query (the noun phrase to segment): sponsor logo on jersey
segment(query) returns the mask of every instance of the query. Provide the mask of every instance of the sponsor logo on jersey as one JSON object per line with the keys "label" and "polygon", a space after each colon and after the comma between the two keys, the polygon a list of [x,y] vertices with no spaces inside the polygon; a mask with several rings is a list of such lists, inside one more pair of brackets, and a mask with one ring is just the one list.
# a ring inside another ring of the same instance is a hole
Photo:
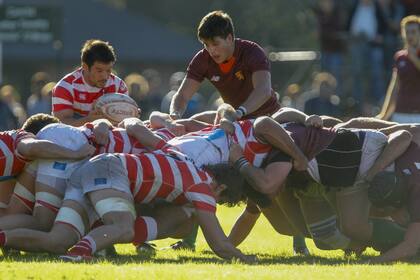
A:
{"label": "sponsor logo on jersey", "polygon": [[215,75],[211,77],[210,81],[214,82],[218,82],[220,80],[220,76]]}
{"label": "sponsor logo on jersey", "polygon": [[242,71],[241,72],[240,70],[236,72],[235,75],[236,76],[238,80],[244,80],[245,79],[243,74]]}

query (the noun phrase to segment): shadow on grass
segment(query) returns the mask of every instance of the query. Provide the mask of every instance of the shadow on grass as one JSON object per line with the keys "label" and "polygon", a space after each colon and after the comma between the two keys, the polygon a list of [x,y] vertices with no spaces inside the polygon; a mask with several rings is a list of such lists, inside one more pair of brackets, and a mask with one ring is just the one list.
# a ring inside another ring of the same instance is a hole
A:
{"label": "shadow on grass", "polygon": [[[186,253],[180,252],[175,255],[171,254],[170,258],[166,258],[158,256],[142,255],[119,255],[115,257],[98,257],[87,263],[104,263],[117,265],[128,264],[144,264],[148,263],[161,264],[189,264],[193,263],[198,264],[230,264],[231,262],[219,258],[211,252],[206,250],[195,253]],[[365,255],[358,258],[353,256],[351,257],[332,257],[310,256],[295,256],[281,255],[257,254],[259,261],[254,265],[277,265],[281,264],[290,265],[311,265],[330,266],[347,264],[351,265],[352,264],[357,265],[364,264],[372,257]],[[0,255],[0,261],[27,263],[38,262],[61,262],[56,255],[48,254],[31,254],[13,255],[5,257]],[[413,264],[420,264],[420,257],[407,262]],[[236,264],[237,262],[232,262]]]}

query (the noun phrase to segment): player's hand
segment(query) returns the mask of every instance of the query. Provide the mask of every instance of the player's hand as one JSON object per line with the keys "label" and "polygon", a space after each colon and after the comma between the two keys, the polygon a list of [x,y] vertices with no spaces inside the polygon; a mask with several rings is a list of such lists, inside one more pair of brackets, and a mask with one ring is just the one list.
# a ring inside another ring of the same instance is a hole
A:
{"label": "player's hand", "polygon": [[298,159],[294,159],[293,162],[293,166],[295,170],[300,171],[305,171],[308,167],[308,161],[306,157],[303,156]]}
{"label": "player's hand", "polygon": [[98,125],[93,128],[93,134],[95,138],[95,142],[99,145],[100,145],[104,146],[108,144],[109,138],[109,128],[108,126]]}
{"label": "player's hand", "polygon": [[171,119],[176,120],[181,118],[182,117],[180,113],[177,111],[175,111],[169,114],[169,115]]}
{"label": "player's hand", "polygon": [[88,143],[87,143],[81,147],[81,148],[77,150],[73,153],[71,154],[74,156],[73,159],[81,159],[92,156],[95,153],[96,149],[94,146]]}
{"label": "player's hand", "polygon": [[229,160],[231,163],[235,163],[239,158],[243,156],[243,151],[240,145],[236,143],[232,142],[229,148]]}
{"label": "player's hand", "polygon": [[322,128],[323,126],[323,121],[321,117],[317,115],[311,115],[306,118],[304,125],[308,127],[311,126],[318,128]]}
{"label": "player's hand", "polygon": [[93,110],[89,112],[88,116],[88,120],[91,121],[92,121],[103,118],[107,119],[106,117],[101,110],[97,108],[98,109],[93,109]]}
{"label": "player's hand", "polygon": [[233,123],[227,119],[223,118],[220,122],[220,128],[224,130],[226,134],[231,135],[233,135],[235,131],[235,128]]}
{"label": "player's hand", "polygon": [[175,122],[171,122],[166,125],[167,129],[168,129],[176,136],[181,136],[185,134],[186,134],[186,129],[184,125]]}

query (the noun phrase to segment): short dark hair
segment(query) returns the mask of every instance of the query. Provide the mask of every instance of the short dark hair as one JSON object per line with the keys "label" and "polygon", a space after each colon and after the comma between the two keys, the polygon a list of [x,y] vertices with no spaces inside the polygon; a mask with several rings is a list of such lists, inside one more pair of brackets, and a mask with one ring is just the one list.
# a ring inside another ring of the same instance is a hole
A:
{"label": "short dark hair", "polygon": [[245,198],[242,187],[244,183],[244,179],[239,172],[227,163],[220,163],[222,164],[208,165],[203,168],[212,175],[215,180],[217,184],[224,184],[227,188],[221,192],[221,197],[223,197],[223,200],[217,203],[223,204],[227,204],[227,206],[234,206],[243,201]]}
{"label": "short dark hair", "polygon": [[211,40],[218,36],[225,39],[230,33],[234,38],[234,28],[232,20],[230,16],[226,13],[222,11],[213,11],[203,17],[198,27],[197,34],[199,41],[211,39]]}
{"label": "short dark hair", "polygon": [[114,63],[116,60],[116,55],[112,46],[107,42],[101,40],[95,39],[87,40],[84,44],[81,50],[81,59],[82,63],[86,63],[89,68],[96,62],[100,62],[108,64],[109,63]]}
{"label": "short dark hair", "polygon": [[382,171],[377,174],[372,180],[369,187],[368,192],[368,197],[370,201],[374,206],[382,208],[382,207],[391,206],[398,208],[402,207],[402,204],[406,201],[407,190],[404,181],[396,176],[394,172]]}
{"label": "short dark hair", "polygon": [[30,132],[36,135],[42,128],[49,124],[54,123],[59,123],[60,121],[58,118],[48,114],[40,113],[32,116],[28,118],[25,122],[22,127],[22,129],[28,132]]}

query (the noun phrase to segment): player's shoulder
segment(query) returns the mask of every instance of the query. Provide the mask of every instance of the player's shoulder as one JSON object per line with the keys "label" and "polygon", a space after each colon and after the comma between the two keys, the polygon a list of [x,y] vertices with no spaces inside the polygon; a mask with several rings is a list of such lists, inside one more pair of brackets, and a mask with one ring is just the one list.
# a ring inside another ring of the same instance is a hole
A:
{"label": "player's shoulder", "polygon": [[264,51],[262,47],[257,43],[249,40],[245,40],[240,38],[236,38],[235,40],[235,44],[239,51],[246,52],[260,52],[264,53]]}
{"label": "player's shoulder", "polygon": [[68,84],[72,84],[82,79],[82,69],[80,68],[77,69],[67,74],[57,83],[56,87],[61,85],[65,83]]}

